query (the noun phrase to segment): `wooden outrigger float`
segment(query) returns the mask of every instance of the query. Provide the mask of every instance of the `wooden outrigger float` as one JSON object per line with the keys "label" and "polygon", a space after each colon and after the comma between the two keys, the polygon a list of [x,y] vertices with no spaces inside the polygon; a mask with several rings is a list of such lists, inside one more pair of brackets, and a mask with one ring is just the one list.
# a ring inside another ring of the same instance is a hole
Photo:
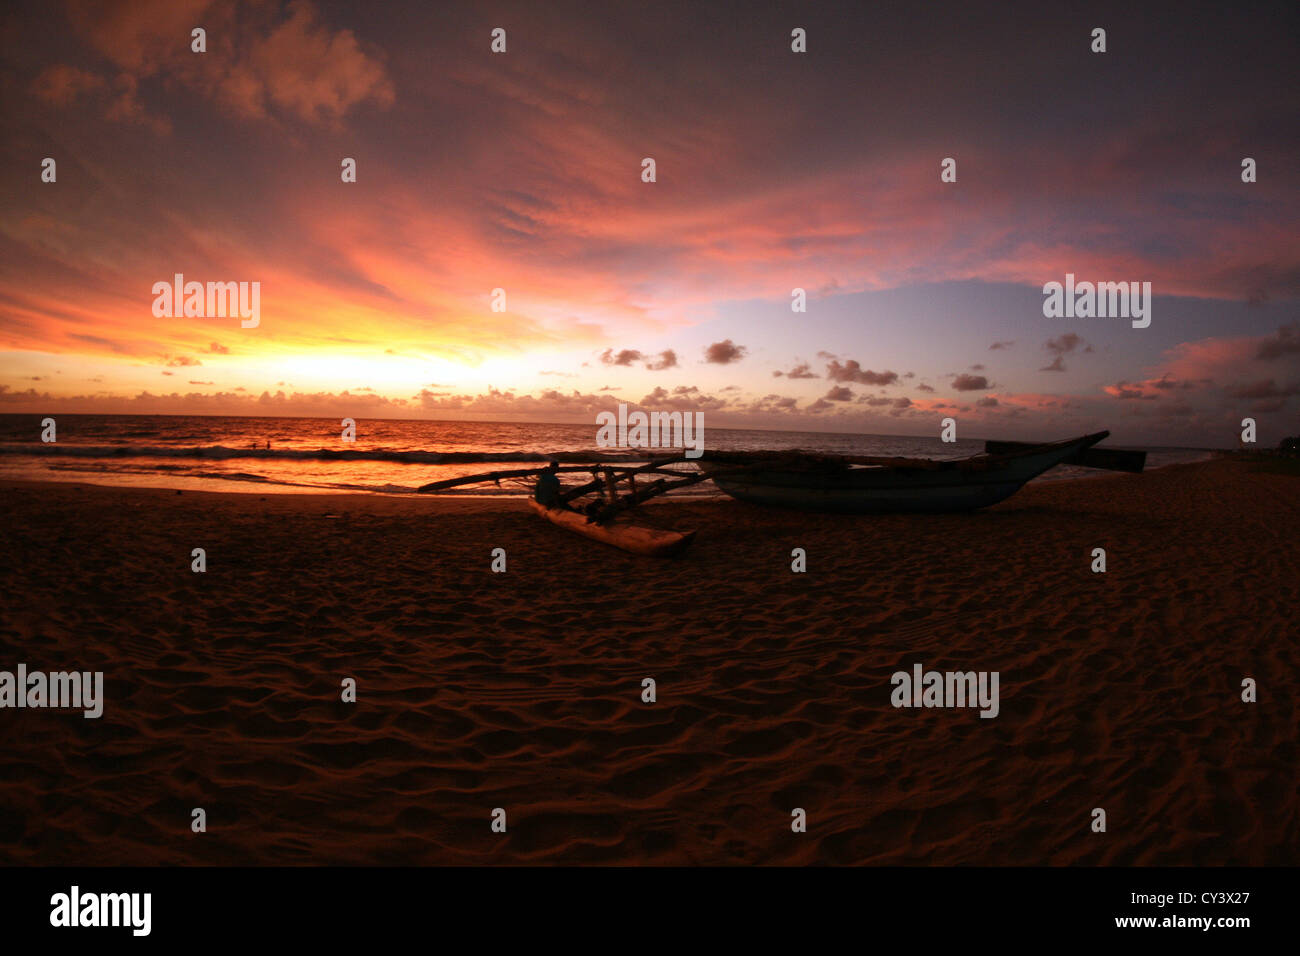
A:
{"label": "wooden outrigger float", "polygon": [[591,519],[581,512],[556,508],[548,508],[530,497],[528,504],[537,513],[555,525],[631,553],[648,556],[667,557],[683,551],[694,539],[696,531],[678,532],[649,526],[635,521],[630,515],[620,514],[602,523]]}
{"label": "wooden outrigger float", "polygon": [[[585,472],[593,476],[591,481],[563,490],[559,497],[560,507],[547,507],[530,497],[529,504],[532,509],[555,525],[631,553],[649,556],[673,556],[688,547],[696,531],[680,532],[657,528],[636,520],[626,512],[639,504],[674,489],[698,483],[708,479],[706,474],[685,474],[671,470],[666,466],[687,460],[683,458],[666,458],[636,467],[613,467],[608,465],[564,466],[554,470],[562,473]],[[420,487],[419,492],[433,493],[473,483],[536,476],[550,469],[530,468],[500,471],[439,481]],[[594,497],[583,509],[573,509],[569,504],[589,495]],[[638,485],[637,475],[654,479]],[[620,493],[619,482],[627,482],[627,493]]]}

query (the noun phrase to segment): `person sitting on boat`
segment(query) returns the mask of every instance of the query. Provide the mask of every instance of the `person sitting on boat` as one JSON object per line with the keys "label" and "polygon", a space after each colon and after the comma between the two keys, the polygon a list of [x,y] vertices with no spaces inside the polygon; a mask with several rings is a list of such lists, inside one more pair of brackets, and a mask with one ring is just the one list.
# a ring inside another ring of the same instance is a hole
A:
{"label": "person sitting on boat", "polygon": [[561,485],[557,473],[559,465],[557,461],[551,461],[546,469],[540,474],[535,487],[534,499],[545,507],[550,508],[559,508],[564,506],[560,499]]}

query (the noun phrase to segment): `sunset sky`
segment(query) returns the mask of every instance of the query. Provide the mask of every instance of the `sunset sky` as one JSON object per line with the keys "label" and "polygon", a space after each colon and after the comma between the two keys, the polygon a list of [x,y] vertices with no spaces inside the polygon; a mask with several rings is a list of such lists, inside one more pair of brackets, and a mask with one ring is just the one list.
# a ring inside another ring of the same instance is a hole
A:
{"label": "sunset sky", "polygon": [[[618,401],[702,411],[712,425],[930,435],[952,414],[966,435],[1052,438],[1108,427],[1120,441],[1232,446],[1244,416],[1256,417],[1264,444],[1300,431],[1300,121],[1296,24],[1265,7],[1004,5],[826,4],[508,3],[152,2],[23,4],[1,15],[0,411],[209,413],[587,421]],[[1115,318],[1045,319],[1042,286],[1069,273],[1081,280],[1151,282],[1155,294],[1149,329]],[[197,281],[260,281],[261,324],[245,330],[237,318],[155,318],[151,286],[178,273]],[[1090,52],[1092,28],[1107,29],[1107,52]],[[957,183],[939,181],[943,158],[956,158]],[[357,183],[341,182],[342,158],[356,158]],[[807,289],[807,313],[791,312],[793,288]],[[793,28],[806,29],[808,53],[791,52]],[[1242,158],[1257,161],[1258,182],[1242,183]],[[207,53],[191,52],[193,28],[207,30]],[[641,182],[642,158],[656,159],[657,182]],[[43,158],[57,160],[57,182],[41,182]],[[490,51],[495,27],[506,30],[507,52]],[[507,311],[490,310],[492,289],[506,290]]]}

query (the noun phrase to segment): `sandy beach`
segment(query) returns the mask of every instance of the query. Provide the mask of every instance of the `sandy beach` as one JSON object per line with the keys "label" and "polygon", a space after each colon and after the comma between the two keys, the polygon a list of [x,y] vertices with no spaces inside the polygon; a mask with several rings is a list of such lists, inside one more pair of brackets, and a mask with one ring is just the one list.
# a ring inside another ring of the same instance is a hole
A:
{"label": "sandy beach", "polygon": [[[638,559],[541,522],[519,500],[222,494],[27,483],[6,484],[0,550],[6,596],[0,622],[0,669],[103,670],[106,701],[102,719],[53,710],[0,711],[0,862],[8,864],[535,864],[1285,864],[1298,858],[1300,479],[1222,460],[1130,475],[1032,485],[999,506],[971,515],[842,518],[766,510],[728,501],[671,502],[649,509],[656,522],[700,533],[676,560]],[[890,674],[919,662],[927,669],[1000,672],[1001,713],[891,707]],[[1244,677],[1259,681],[1258,703],[1240,701]],[[807,550],[807,573],[791,573],[791,549]],[[192,808],[206,809],[207,833],[190,832]],[[207,573],[191,572],[191,549],[206,548]],[[791,833],[792,809],[807,810],[807,833]],[[1094,547],[1106,548],[1107,573],[1090,571]],[[490,571],[492,548],[506,549],[507,572]],[[339,700],[345,677],[357,680],[357,703]],[[640,701],[644,677],[657,681],[657,703]],[[1107,811],[1107,832],[1090,832],[1095,807]],[[492,832],[491,812],[506,809],[507,832]]]}

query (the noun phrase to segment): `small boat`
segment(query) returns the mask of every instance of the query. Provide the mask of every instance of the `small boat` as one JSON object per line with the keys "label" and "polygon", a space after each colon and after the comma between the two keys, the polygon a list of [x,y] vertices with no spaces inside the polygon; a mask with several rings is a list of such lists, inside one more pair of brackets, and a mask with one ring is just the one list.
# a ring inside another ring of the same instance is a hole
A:
{"label": "small boat", "polygon": [[[666,456],[635,467],[617,467],[601,463],[581,466],[511,469],[439,480],[419,487],[419,493],[436,494],[467,485],[491,482],[498,484],[504,479],[524,481],[545,473],[591,472],[592,480],[562,489],[558,499],[561,504],[594,495],[583,510],[573,510],[568,507],[547,507],[531,497],[527,501],[531,508],[552,523],[584,536],[634,554],[650,556],[671,556],[685,549],[694,539],[696,532],[676,532],[640,523],[628,513],[641,503],[670,491],[707,480],[704,474],[683,474],[668,467],[686,461],[684,457]],[[620,482],[626,482],[626,494],[620,491]]]}
{"label": "small boat", "polygon": [[1055,443],[1024,446],[1002,454],[984,454],[957,460],[825,457],[791,453],[714,454],[697,461],[697,465],[725,494],[750,503],[812,511],[863,514],[892,513],[933,513],[966,511],[988,506],[1008,498],[1033,478],[1066,461],[1074,459],[1110,434],[1105,431]]}
{"label": "small boat", "polygon": [[582,512],[546,507],[531,497],[527,502],[532,509],[552,523],[587,537],[638,555],[665,557],[674,555],[685,549],[694,539],[696,532],[677,532],[660,529],[637,523],[627,513],[620,513],[601,523],[590,521]]}

